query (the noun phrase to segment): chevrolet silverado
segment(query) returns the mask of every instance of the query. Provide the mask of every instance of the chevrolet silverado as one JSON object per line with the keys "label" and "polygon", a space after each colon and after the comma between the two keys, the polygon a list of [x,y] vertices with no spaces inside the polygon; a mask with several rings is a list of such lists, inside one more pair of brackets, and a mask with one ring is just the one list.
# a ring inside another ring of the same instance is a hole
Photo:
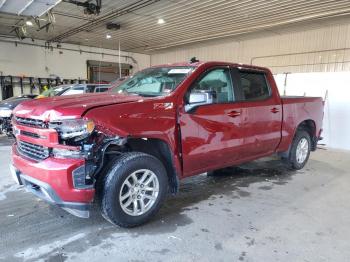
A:
{"label": "chevrolet silverado", "polygon": [[289,168],[297,170],[303,168],[308,160],[310,152],[315,150],[322,131],[323,107],[322,97],[281,97],[271,72],[266,68],[248,65],[220,62],[193,62],[181,63],[156,66],[141,71],[107,93],[46,98],[22,103],[14,111],[13,123],[16,140],[13,146],[11,170],[15,180],[37,196],[66,210],[79,217],[88,217],[91,204],[94,200],[98,201],[103,217],[115,225],[131,227],[145,223],[159,210],[168,192],[176,193],[183,178],[243,163],[277,153]]}

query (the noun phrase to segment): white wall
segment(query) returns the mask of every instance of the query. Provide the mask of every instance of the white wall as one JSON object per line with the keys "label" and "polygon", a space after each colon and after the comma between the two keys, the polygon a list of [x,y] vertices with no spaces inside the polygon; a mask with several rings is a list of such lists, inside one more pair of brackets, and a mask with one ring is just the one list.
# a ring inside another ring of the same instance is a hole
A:
{"label": "white wall", "polygon": [[[21,75],[37,77],[47,77],[52,74],[62,78],[75,79],[87,79],[87,60],[92,60],[118,63],[118,58],[117,56],[82,53],[72,51],[62,50],[63,54],[59,54],[59,50],[55,49],[53,51],[40,47],[17,44],[17,48],[14,43],[5,43],[0,41],[0,71],[5,75]],[[122,58],[121,62],[130,64],[134,66],[134,72],[150,66],[150,55],[134,53],[122,52],[121,54],[133,57],[137,63],[130,59]],[[118,50],[113,50],[88,47],[66,44],[62,44],[62,48],[68,48],[77,50],[81,49],[87,51],[109,54],[118,54]],[[34,44],[45,44],[41,41],[35,40]]]}

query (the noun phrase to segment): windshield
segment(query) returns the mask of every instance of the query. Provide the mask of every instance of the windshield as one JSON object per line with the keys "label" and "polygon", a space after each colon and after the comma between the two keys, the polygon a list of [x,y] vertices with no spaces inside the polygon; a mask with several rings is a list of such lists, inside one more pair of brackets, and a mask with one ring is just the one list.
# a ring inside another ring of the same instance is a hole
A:
{"label": "windshield", "polygon": [[160,96],[168,94],[175,90],[178,85],[184,80],[189,73],[193,71],[194,67],[160,67],[156,68],[149,68],[137,73],[133,76],[126,80],[118,86],[112,89],[112,92],[121,93],[128,93],[137,94],[141,96]]}

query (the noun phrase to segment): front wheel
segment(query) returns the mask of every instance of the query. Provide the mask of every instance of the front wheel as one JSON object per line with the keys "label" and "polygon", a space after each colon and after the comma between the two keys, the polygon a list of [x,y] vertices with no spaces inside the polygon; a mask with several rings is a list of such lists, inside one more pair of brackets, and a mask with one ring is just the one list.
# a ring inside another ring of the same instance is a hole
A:
{"label": "front wheel", "polygon": [[299,170],[303,168],[307,162],[309,158],[311,149],[311,139],[309,133],[304,130],[298,130],[293,140],[289,154],[288,159],[286,159],[287,163],[289,167],[295,170]]}
{"label": "front wheel", "polygon": [[116,159],[115,162],[107,172],[103,184],[101,204],[102,214],[105,219],[116,225],[124,227],[133,227],[143,224],[153,217],[160,207],[166,196],[168,189],[168,182],[165,168],[161,162],[156,158],[147,154],[135,152],[128,153]]}

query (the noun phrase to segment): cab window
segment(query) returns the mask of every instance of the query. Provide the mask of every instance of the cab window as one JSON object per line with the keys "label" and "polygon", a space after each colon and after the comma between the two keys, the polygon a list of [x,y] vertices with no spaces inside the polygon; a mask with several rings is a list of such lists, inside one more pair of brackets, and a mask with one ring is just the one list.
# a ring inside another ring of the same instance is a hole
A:
{"label": "cab window", "polygon": [[248,101],[263,100],[268,98],[271,94],[270,89],[267,83],[266,78],[264,73],[258,72],[240,71],[239,73],[241,85],[243,100]]}
{"label": "cab window", "polygon": [[212,98],[212,103],[226,103],[234,101],[234,97],[233,88],[230,71],[228,68],[218,68],[210,71],[206,74],[197,82],[193,86],[188,95],[199,93],[207,93],[211,94]]}

